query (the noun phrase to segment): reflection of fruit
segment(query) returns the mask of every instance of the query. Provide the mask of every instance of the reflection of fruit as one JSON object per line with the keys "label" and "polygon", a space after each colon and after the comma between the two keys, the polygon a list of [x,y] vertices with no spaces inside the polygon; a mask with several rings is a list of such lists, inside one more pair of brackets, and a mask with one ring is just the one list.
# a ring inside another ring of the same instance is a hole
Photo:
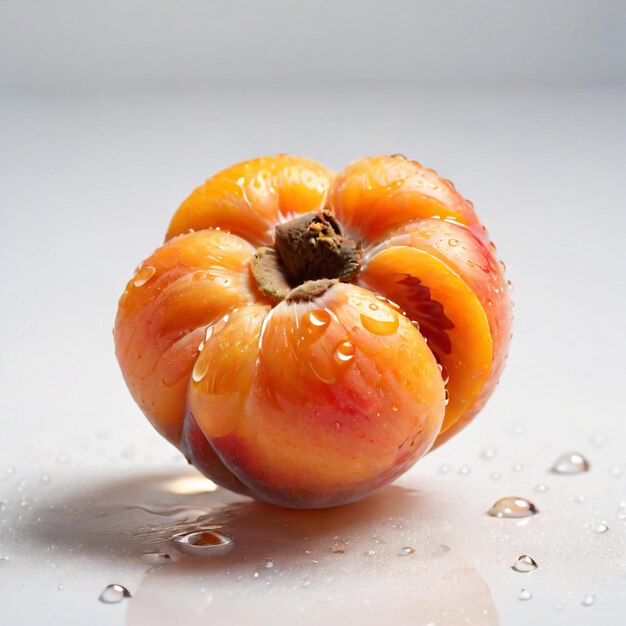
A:
{"label": "reflection of fruit", "polygon": [[434,444],[440,444],[470,421],[491,394],[503,367],[510,334],[510,304],[502,272],[470,203],[432,171],[401,157],[378,157],[354,162],[337,176],[316,162],[280,155],[239,164],[213,177],[185,201],[171,222],[167,242],[142,264],[121,297],[115,329],[117,355],[131,393],[157,429],[180,448],[197,467],[221,485],[280,505],[302,507],[330,506],[357,499],[401,474]]}

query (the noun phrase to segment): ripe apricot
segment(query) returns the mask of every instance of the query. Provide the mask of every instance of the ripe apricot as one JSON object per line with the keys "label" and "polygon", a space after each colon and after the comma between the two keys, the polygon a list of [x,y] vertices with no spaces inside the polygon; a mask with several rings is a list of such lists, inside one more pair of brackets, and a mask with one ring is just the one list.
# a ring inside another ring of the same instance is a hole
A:
{"label": "ripe apricot", "polygon": [[116,353],[131,394],[156,428],[180,449],[195,466],[220,485],[284,507],[326,507],[357,500],[399,476],[434,445],[439,445],[470,421],[491,394],[504,365],[510,334],[510,303],[502,269],[471,204],[435,172],[399,156],[359,159],[337,175],[312,160],[282,155],[240,163],[214,176],[192,193],[173,217],[165,242],[138,269],[121,298],[115,326]]}

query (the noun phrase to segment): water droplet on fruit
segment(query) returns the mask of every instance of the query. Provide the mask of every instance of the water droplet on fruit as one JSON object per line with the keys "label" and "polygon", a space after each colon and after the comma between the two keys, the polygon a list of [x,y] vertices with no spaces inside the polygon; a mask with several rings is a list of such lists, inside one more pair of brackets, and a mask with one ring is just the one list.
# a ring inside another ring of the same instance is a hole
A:
{"label": "water droplet on fruit", "polygon": [[265,567],[266,569],[270,569],[274,567],[274,563],[272,559],[269,558],[265,560]]}
{"label": "water droplet on fruit", "polygon": [[577,474],[589,471],[590,465],[586,458],[582,454],[575,452],[567,452],[560,456],[555,462],[551,469],[552,472],[558,474]]}
{"label": "water droplet on fruit", "polygon": [[370,303],[369,306],[370,309],[375,311],[379,309],[379,307],[378,305],[374,303]]}
{"label": "water droplet on fruit", "polygon": [[175,548],[187,556],[198,557],[219,556],[227,553],[233,548],[233,543],[231,539],[214,531],[200,531],[176,536],[173,541]]}
{"label": "water droplet on fruit", "polygon": [[402,548],[401,548],[398,554],[400,556],[409,556],[415,553],[415,549],[413,547],[407,546]]}
{"label": "water droplet on fruit", "polygon": [[169,554],[162,552],[148,552],[150,553],[145,553],[139,556],[139,560],[144,563],[153,564],[160,564],[169,562],[172,560]]}
{"label": "water droplet on fruit", "polygon": [[346,551],[346,545],[343,543],[334,543],[331,548],[331,552],[334,554],[344,554]]}
{"label": "water droplet on fruit", "polygon": [[4,479],[3,480],[11,478],[15,473],[15,467],[10,465],[11,466],[7,466],[0,476],[0,479]]}
{"label": "water droplet on fruit", "polygon": [[596,599],[594,595],[590,594],[586,594],[583,598],[581,603],[582,605],[587,607],[591,606],[596,603],[595,602]]}
{"label": "water droplet on fruit", "polygon": [[111,584],[106,586],[99,596],[100,601],[107,604],[113,604],[121,602],[123,599],[132,597],[130,593],[124,586],[117,584]]}
{"label": "water droplet on fruit", "polygon": [[514,496],[499,498],[486,513],[490,516],[498,518],[521,518],[533,516],[539,512],[534,504],[525,498]]}
{"label": "water droplet on fruit", "polygon": [[459,243],[457,239],[453,239],[453,238],[448,240],[448,244],[452,247],[454,247],[458,246]]}
{"label": "water droplet on fruit", "polygon": [[355,353],[355,344],[351,341],[344,341],[339,345],[337,349],[336,354],[337,359],[341,362],[347,362],[351,361],[354,357]]}
{"label": "water droplet on fruit", "polygon": [[337,431],[341,430],[342,424],[341,426],[341,422],[337,421],[335,421],[334,424],[335,428]]}
{"label": "water droplet on fruit", "polygon": [[518,595],[518,600],[523,601],[531,600],[532,596],[531,592],[525,589],[522,589]]}
{"label": "water droplet on fruit", "polygon": [[609,526],[604,522],[598,524],[594,529],[595,532],[601,534],[605,533],[609,530]]}
{"label": "water droplet on fruit", "polygon": [[375,318],[366,314],[361,314],[360,317],[361,322],[365,329],[375,334],[383,336],[391,335],[396,332],[399,326],[399,322],[397,314],[395,312],[387,310],[380,310]]}
{"label": "water droplet on fruit", "polygon": [[148,266],[141,269],[136,273],[134,278],[133,283],[135,287],[140,287],[144,285],[155,275],[156,269],[152,266]]}
{"label": "water droplet on fruit", "polygon": [[449,404],[450,398],[448,389],[445,389],[444,399],[445,405],[446,406]]}
{"label": "water droplet on fruit", "polygon": [[196,361],[193,368],[192,373],[192,380],[197,383],[201,381],[206,375],[208,371],[209,359],[205,355],[201,355]]}
{"label": "water droplet on fruit", "polygon": [[527,573],[538,569],[538,565],[535,560],[531,557],[527,555],[521,555],[515,562],[511,567],[514,571],[522,573]]}
{"label": "water droplet on fruit", "polygon": [[323,309],[311,310],[307,315],[306,320],[307,325],[312,329],[322,329],[328,326],[330,322],[331,318],[330,314],[327,310]]}

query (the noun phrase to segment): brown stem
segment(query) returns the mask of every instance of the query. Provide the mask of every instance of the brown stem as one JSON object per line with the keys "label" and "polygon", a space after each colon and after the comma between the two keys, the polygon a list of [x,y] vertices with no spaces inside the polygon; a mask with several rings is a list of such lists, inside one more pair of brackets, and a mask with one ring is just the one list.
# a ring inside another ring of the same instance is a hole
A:
{"label": "brown stem", "polygon": [[276,300],[308,300],[318,295],[337,282],[347,282],[353,279],[361,269],[362,255],[361,242],[345,236],[340,224],[331,211],[324,209],[320,211],[302,215],[276,226],[274,247],[259,247],[252,265],[252,272],[262,292]]}

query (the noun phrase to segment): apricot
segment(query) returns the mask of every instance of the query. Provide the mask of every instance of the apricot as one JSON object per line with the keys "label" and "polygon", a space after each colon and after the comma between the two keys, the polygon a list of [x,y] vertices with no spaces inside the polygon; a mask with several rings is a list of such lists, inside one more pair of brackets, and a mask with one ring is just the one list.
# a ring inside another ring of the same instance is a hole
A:
{"label": "apricot", "polygon": [[504,365],[510,336],[511,310],[503,269],[470,203],[433,171],[399,156],[360,159],[337,175],[312,160],[281,155],[241,163],[219,173],[193,192],[174,215],[164,244],[140,265],[121,298],[114,331],[118,361],[132,395],[156,429],[178,447],[197,468],[222,486],[282,506],[307,508],[332,506],[356,500],[398,477],[434,446],[444,442],[468,423],[491,395]]}

